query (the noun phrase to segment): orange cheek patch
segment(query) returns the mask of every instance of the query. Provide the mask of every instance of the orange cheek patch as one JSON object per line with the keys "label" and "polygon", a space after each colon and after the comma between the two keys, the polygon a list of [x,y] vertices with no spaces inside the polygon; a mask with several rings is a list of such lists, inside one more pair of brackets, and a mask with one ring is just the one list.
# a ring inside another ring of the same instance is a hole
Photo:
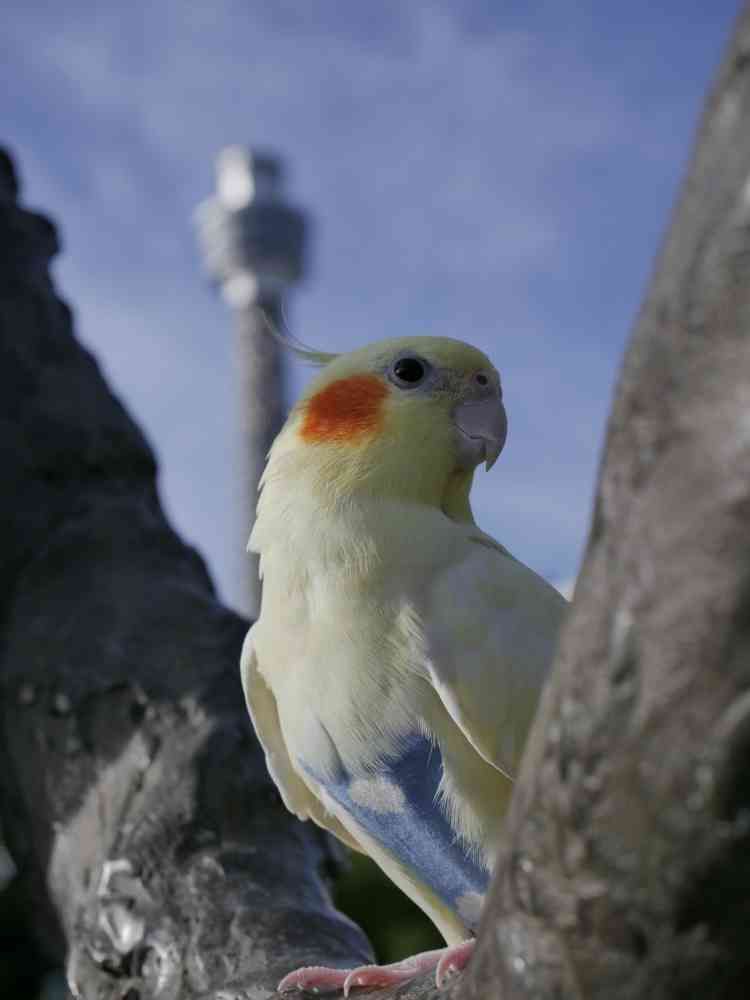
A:
{"label": "orange cheek patch", "polygon": [[378,431],[382,421],[382,404],[388,394],[388,389],[381,379],[372,375],[354,375],[334,382],[308,400],[300,433],[303,439],[310,442],[343,441],[351,440]]}

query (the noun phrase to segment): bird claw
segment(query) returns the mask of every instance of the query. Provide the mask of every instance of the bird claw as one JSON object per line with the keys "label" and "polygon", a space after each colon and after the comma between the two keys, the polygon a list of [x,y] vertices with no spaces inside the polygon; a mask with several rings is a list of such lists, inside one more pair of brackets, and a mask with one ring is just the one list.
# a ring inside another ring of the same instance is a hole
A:
{"label": "bird claw", "polygon": [[295,990],[315,992],[341,990],[346,998],[353,988],[394,986],[405,982],[424,972],[434,968],[437,987],[442,988],[459,972],[464,968],[473,952],[475,942],[473,938],[456,945],[418,954],[398,962],[383,966],[374,965],[363,965],[350,970],[345,970],[319,966],[304,967],[290,973],[281,980],[277,987],[278,993],[287,993]]}
{"label": "bird claw", "polygon": [[386,987],[400,984],[414,978],[421,969],[414,963],[413,959],[407,959],[401,962],[386,966],[370,965],[361,967],[351,970],[344,983],[343,988],[344,996],[348,998],[351,987]]}
{"label": "bird claw", "polygon": [[476,939],[472,938],[453,946],[450,946],[443,950],[442,955],[437,964],[435,976],[437,988],[442,988],[458,973],[464,969],[473,953]]}
{"label": "bird claw", "polygon": [[344,984],[349,974],[349,970],[344,970],[321,966],[301,967],[286,975],[277,985],[277,993],[287,993],[295,991],[306,991],[316,992],[338,990],[344,988]]}

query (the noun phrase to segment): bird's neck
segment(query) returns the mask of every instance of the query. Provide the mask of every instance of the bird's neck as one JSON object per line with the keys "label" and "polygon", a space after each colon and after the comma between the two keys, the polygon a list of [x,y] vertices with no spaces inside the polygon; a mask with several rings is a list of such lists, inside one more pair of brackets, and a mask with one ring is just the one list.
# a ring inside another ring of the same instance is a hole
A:
{"label": "bird's neck", "polygon": [[266,491],[285,491],[290,497],[298,493],[310,496],[321,509],[336,510],[343,505],[366,504],[376,499],[435,508],[456,522],[473,522],[469,496],[473,480],[473,470],[457,467],[451,441],[415,426],[406,441],[400,427],[372,438],[350,443],[320,443],[312,446],[301,441],[295,421],[290,421],[273,446],[264,478]]}
{"label": "bird's neck", "polygon": [[332,466],[322,475],[319,462],[307,464],[291,453],[272,455],[265,478],[250,548],[260,553],[265,573],[273,566],[275,572],[296,572],[304,566],[314,565],[320,569],[331,568],[338,572],[342,567],[365,574],[373,572],[386,553],[397,552],[412,565],[421,564],[441,537],[450,538],[460,526],[474,524],[469,501],[472,474],[464,472],[445,477],[440,492],[436,492],[435,483],[416,476],[400,481],[386,478],[379,481],[380,489],[376,491],[364,476],[353,476]]}
{"label": "bird's neck", "polygon": [[441,502],[441,508],[446,515],[454,521],[474,523],[474,519],[470,503],[470,493],[473,481],[473,471],[459,470],[448,477]]}

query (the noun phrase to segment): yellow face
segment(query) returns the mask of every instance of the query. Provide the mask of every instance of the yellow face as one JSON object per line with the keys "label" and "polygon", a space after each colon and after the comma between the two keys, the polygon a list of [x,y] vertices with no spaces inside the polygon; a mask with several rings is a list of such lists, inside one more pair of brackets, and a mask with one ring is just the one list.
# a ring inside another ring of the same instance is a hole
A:
{"label": "yellow face", "polygon": [[504,444],[507,425],[498,373],[483,353],[468,345],[445,338],[417,337],[382,341],[338,358],[328,364],[296,407],[291,419],[298,439],[317,453],[329,469],[332,461],[340,467],[335,481],[372,493],[383,493],[440,503],[452,479],[464,477],[470,486],[472,470],[483,460],[492,465]]}

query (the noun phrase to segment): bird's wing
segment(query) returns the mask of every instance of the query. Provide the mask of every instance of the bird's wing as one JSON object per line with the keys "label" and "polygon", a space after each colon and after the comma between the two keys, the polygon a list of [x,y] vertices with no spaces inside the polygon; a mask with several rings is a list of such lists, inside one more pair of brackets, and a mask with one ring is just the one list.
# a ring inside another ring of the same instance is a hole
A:
{"label": "bird's wing", "polygon": [[438,787],[443,772],[440,747],[416,730],[404,734],[397,747],[387,742],[364,763],[345,764],[324,722],[312,706],[300,722],[308,733],[295,755],[287,747],[280,722],[276,697],[259,670],[251,629],[244,643],[241,660],[242,681],[252,721],[266,755],[267,766],[287,808],[301,819],[312,819],[354,849],[368,854],[409,897],[431,917],[448,942],[457,943],[476,927],[489,874],[463,845],[439,798]]}
{"label": "bird's wing", "polygon": [[440,745],[415,725],[413,730],[403,733],[395,745],[385,745],[376,762],[364,765],[359,762],[346,764],[331,741],[325,769],[320,769],[318,762],[299,761],[329,810],[336,814],[388,876],[429,915],[449,942],[458,942],[478,926],[479,915],[490,876],[477,851],[464,841],[442,797],[443,762]]}
{"label": "bird's wing", "polygon": [[425,612],[428,672],[432,683],[449,714],[478,753],[510,779],[514,778],[547,671],[551,663],[567,601],[551,586],[492,539],[474,528],[468,539],[464,558],[437,574],[430,585]]}
{"label": "bird's wing", "polygon": [[244,642],[241,657],[241,677],[247,705],[254,727],[265,753],[267,768],[279,791],[286,808],[301,820],[310,819],[336,836],[354,850],[365,853],[353,836],[313,793],[296,771],[290,759],[279,722],[278,710],[275,697],[259,671],[251,627]]}

